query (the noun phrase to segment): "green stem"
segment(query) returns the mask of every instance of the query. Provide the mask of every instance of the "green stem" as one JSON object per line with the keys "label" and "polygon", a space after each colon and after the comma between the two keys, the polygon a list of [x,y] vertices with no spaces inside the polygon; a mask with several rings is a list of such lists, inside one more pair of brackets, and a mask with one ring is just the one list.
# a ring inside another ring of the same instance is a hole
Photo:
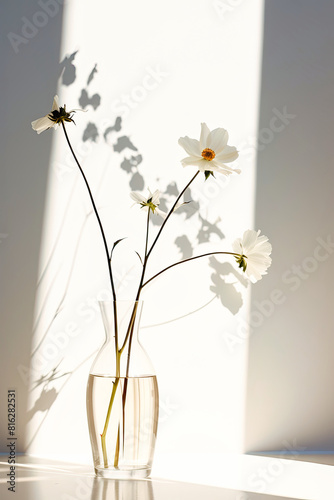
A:
{"label": "green stem", "polygon": [[[114,460],[114,467],[117,468],[118,466],[119,461],[120,437],[120,423],[118,426],[117,437],[115,453]],[[123,433],[124,435],[124,430]]]}
{"label": "green stem", "polygon": [[177,262],[167,267],[156,274],[148,280],[142,285],[142,289],[143,288],[149,283],[157,277],[166,271],[178,265],[207,256],[220,254],[227,255],[231,255],[241,257],[241,254],[236,253],[232,252],[224,252],[218,251],[220,252],[212,252],[193,257]]}
{"label": "green stem", "polygon": [[136,301],[132,312],[129,324],[125,338],[122,346],[119,350],[119,352],[120,356],[123,352],[126,346],[126,344],[130,335],[133,330],[134,325],[138,306],[138,301]]}
{"label": "green stem", "polygon": [[[120,380],[120,359],[121,355],[118,350],[118,341],[115,333],[116,355],[116,375],[115,380],[113,383],[113,388],[109,403],[105,422],[103,431],[101,435],[101,443],[104,463],[104,467],[107,468],[108,466],[108,458],[106,444],[106,437],[108,429],[113,405],[115,397]],[[114,460],[114,467],[118,467],[119,453],[119,427],[118,429],[117,442],[116,444]]]}
{"label": "green stem", "polygon": [[[111,396],[108,408],[107,414],[103,431],[101,435],[101,443],[104,463],[104,467],[107,468],[108,466],[108,458],[106,446],[106,436],[108,429],[111,413],[116,393],[119,384],[120,378],[121,377],[116,377],[114,382],[113,383],[113,387]],[[117,446],[116,448],[115,459],[116,459],[117,450]],[[114,464],[116,467],[117,465]]]}

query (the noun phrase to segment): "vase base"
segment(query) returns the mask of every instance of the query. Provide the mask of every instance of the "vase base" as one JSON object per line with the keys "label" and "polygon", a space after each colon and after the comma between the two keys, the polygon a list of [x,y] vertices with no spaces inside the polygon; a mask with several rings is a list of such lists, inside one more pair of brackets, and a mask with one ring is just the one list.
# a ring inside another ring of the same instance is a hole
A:
{"label": "vase base", "polygon": [[97,477],[107,478],[112,479],[144,479],[149,477],[151,473],[151,468],[146,467],[140,468],[117,469],[113,467],[104,468],[104,467],[99,468],[95,467],[95,473]]}

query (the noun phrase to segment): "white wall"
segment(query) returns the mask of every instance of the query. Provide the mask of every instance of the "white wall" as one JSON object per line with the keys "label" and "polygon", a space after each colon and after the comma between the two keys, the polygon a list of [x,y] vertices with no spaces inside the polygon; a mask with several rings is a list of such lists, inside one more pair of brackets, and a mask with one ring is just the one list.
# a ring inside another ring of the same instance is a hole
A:
{"label": "white wall", "polygon": [[[256,226],[263,228],[273,241],[273,263],[270,274],[261,287],[254,287],[252,297],[253,317],[250,322],[252,327],[249,348],[248,391],[246,418],[246,449],[251,450],[286,449],[290,446],[298,451],[334,449],[334,399],[332,387],[333,378],[334,324],[332,311],[334,267],[332,247],[328,248],[319,241],[333,240],[334,183],[332,138],[333,118],[333,34],[334,4],[329,1],[266,1],[259,138],[261,149],[258,155],[256,210]],[[275,114],[275,108],[281,112],[285,107],[288,114],[294,115],[280,132],[274,132],[268,144],[263,143],[271,137],[267,130]],[[271,292],[276,289],[282,291],[277,304],[269,303]]]}
{"label": "white wall", "polygon": [[[137,167],[146,187],[165,189],[174,180],[180,190],[194,173],[194,169],[181,169],[180,160],[185,155],[176,142],[180,136],[199,137],[201,120],[213,128],[222,126],[230,130],[230,143],[237,146],[256,133],[262,32],[262,2],[241,6],[225,17],[213,4],[197,0],[165,3],[128,1],[110,5],[101,1],[93,3],[80,0],[66,5],[60,60],[78,51],[63,77],[59,82],[60,99],[75,108],[84,87],[90,96],[98,93],[102,103],[95,111],[89,104],[88,113],[75,115],[77,126],[69,126],[68,131],[96,195],[109,241],[130,236],[115,253],[115,270],[120,298],[131,298],[139,271],[138,261],[133,249],[143,250],[145,220],[137,207],[131,208],[130,190],[139,186],[141,180],[119,168],[124,157],[141,154],[144,161]],[[30,136],[37,151],[47,135],[53,134],[53,146],[45,210],[45,219],[35,314],[36,327],[32,347],[32,378],[26,446],[34,454],[91,457],[85,411],[85,386],[92,356],[104,338],[102,327],[93,299],[110,296],[104,255],[95,219],[89,213],[91,209],[82,181],[71,161],[61,130]],[[160,386],[161,410],[157,455],[192,450],[199,452],[235,451],[242,449],[247,345],[233,353],[223,334],[236,328],[237,318],[214,295],[221,293],[234,313],[247,314],[250,289],[231,261],[218,272],[207,259],[172,271],[146,290],[142,339],[155,365]],[[201,204],[200,215],[222,233],[209,235],[209,243],[197,243],[198,231],[208,234],[197,213],[186,219],[185,214],[175,215],[156,249],[148,275],[179,259],[182,255],[173,240],[187,233],[195,254],[215,249],[230,249],[231,242],[253,224],[255,159],[241,154],[239,165],[244,174],[225,183],[222,177],[204,184],[200,178],[191,192],[191,198]],[[119,154],[112,149],[118,138],[126,134],[139,151],[126,150]],[[95,123],[98,130],[97,144],[81,141],[88,121]],[[120,112],[123,119],[121,131],[109,133],[107,144],[102,134]],[[96,63],[98,71],[89,86],[86,79]],[[53,86],[43,106],[48,107],[55,91]],[[178,321],[170,321],[197,309],[201,310]],[[120,104],[130,94],[130,108]],[[60,303],[62,309],[52,322]],[[44,376],[37,388],[34,382]],[[152,71],[161,74],[152,78]]]}

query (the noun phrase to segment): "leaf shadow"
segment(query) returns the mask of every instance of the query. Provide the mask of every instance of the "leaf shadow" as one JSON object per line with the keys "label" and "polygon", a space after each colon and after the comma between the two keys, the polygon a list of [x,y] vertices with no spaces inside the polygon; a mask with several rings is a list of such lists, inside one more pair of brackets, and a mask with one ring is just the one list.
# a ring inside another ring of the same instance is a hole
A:
{"label": "leaf shadow", "polygon": [[243,304],[242,294],[237,290],[234,283],[227,282],[225,278],[231,274],[233,275],[242,286],[247,287],[249,282],[228,262],[220,263],[216,257],[210,257],[209,262],[210,267],[215,271],[211,275],[212,285],[209,289],[219,298],[223,306],[227,308],[233,315],[237,314]]}

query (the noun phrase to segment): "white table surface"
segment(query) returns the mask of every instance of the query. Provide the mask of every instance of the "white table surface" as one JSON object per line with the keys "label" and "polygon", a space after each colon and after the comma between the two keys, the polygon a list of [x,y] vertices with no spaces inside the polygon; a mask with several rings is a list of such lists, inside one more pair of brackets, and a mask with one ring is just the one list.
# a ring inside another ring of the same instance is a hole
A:
{"label": "white table surface", "polygon": [[[152,478],[148,480],[128,480],[116,481],[95,478],[92,466],[27,456],[16,456],[16,480],[15,493],[8,491],[7,476],[9,469],[6,455],[0,455],[0,500],[12,499],[19,500],[185,500],[271,500],[293,499],[314,500],[334,500],[334,467],[328,464],[334,463],[334,455],[298,456],[298,460],[279,456],[239,455],[216,455],[211,462],[193,454],[174,457],[166,455],[156,460]],[[193,470],[199,470],[195,484]]]}

